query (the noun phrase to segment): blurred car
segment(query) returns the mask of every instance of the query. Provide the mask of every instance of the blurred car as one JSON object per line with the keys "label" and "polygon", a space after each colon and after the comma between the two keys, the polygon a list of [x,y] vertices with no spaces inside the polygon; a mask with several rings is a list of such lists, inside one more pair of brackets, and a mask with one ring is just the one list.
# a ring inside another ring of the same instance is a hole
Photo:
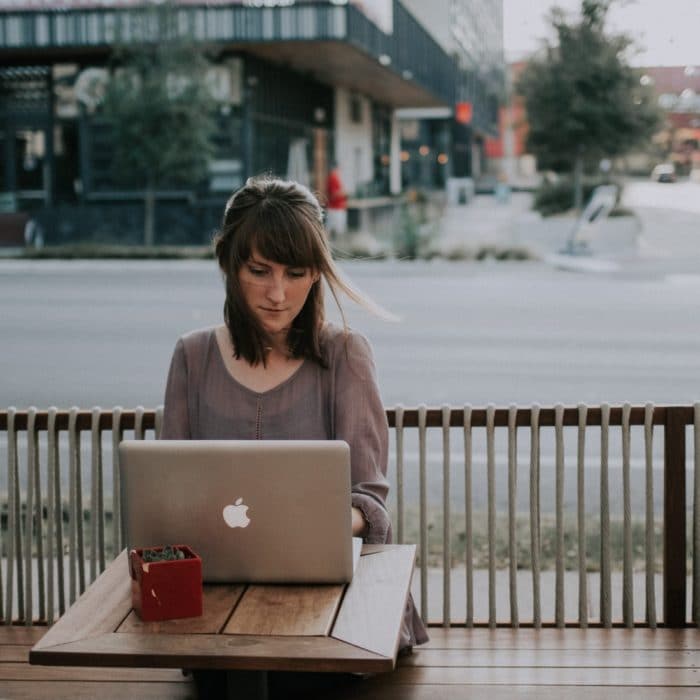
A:
{"label": "blurred car", "polygon": [[651,174],[651,179],[657,182],[662,182],[671,183],[676,181],[676,177],[675,166],[670,163],[663,163],[654,167]]}

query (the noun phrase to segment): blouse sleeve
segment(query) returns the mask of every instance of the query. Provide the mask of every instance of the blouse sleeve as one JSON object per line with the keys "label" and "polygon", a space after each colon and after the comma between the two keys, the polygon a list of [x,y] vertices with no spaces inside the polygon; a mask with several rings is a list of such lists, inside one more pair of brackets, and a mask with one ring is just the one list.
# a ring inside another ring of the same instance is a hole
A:
{"label": "blouse sleeve", "polygon": [[188,405],[188,374],[187,359],[183,339],[179,338],[172,357],[165,392],[163,421],[161,433],[161,439],[190,439],[191,435]]}
{"label": "blouse sleeve", "polygon": [[389,486],[386,478],[388,455],[388,426],[376,379],[376,373],[371,349],[365,337],[355,333],[349,333],[340,344],[336,365],[334,413],[336,439],[345,440],[350,446],[351,459],[352,505],[361,511],[368,527],[365,543],[385,543],[390,535],[390,522],[385,502]]}

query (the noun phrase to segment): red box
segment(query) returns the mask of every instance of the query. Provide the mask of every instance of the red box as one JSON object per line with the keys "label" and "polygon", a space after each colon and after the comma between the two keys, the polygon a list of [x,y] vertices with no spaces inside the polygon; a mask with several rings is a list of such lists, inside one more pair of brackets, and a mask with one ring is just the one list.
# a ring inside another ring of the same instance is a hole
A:
{"label": "red box", "polygon": [[164,547],[153,547],[132,549],[129,554],[129,567],[131,578],[132,606],[143,621],[153,621],[202,616],[202,560],[188,545],[173,545],[175,549],[184,551],[185,559],[155,562],[145,562],[142,557],[143,550],[161,551]]}

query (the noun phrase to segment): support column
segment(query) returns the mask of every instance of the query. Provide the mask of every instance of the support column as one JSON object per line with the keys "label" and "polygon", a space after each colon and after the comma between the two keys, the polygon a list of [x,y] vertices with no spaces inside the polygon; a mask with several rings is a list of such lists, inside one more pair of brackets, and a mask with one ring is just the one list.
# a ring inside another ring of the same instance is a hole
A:
{"label": "support column", "polygon": [[400,194],[402,190],[401,169],[401,159],[400,161],[401,145],[400,126],[396,111],[392,112],[391,125],[390,152],[390,194],[395,195]]}

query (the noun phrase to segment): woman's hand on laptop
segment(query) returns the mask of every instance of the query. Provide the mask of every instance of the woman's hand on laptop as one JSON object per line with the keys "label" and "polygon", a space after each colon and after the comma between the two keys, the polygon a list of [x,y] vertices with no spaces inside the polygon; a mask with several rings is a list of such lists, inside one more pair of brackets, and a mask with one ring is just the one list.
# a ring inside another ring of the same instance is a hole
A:
{"label": "woman's hand on laptop", "polygon": [[367,533],[368,526],[360,509],[356,507],[352,507],[352,535],[356,537],[364,537]]}

